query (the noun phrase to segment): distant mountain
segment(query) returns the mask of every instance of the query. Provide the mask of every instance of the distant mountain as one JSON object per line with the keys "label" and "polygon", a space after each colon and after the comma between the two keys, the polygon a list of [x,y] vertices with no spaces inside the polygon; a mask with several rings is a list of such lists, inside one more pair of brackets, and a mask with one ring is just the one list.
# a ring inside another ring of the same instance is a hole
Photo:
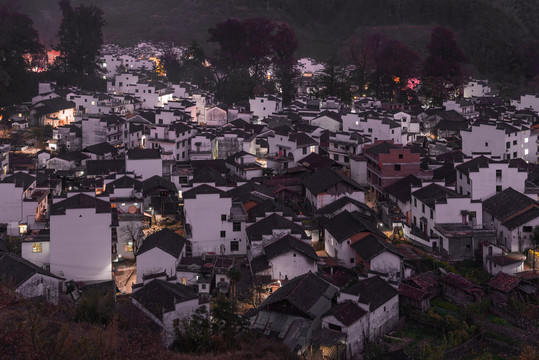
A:
{"label": "distant mountain", "polygon": [[[481,72],[488,75],[502,75],[514,67],[515,49],[527,38],[539,38],[539,23],[535,18],[539,11],[539,1],[535,0],[151,0],[94,0],[93,3],[104,10],[107,22],[104,30],[106,41],[127,45],[143,40],[170,41],[180,44],[188,44],[194,39],[207,48],[208,28],[228,18],[266,17],[287,22],[293,27],[300,42],[300,55],[327,59],[337,52],[350,38],[365,30],[376,31],[404,42],[423,56],[433,26],[441,25],[449,27],[457,34],[460,46],[464,49],[469,61]],[[46,45],[53,44],[60,20],[59,8],[56,0],[0,0],[0,5],[5,4],[27,14],[32,18]],[[74,5],[91,3],[87,0],[72,0]]]}

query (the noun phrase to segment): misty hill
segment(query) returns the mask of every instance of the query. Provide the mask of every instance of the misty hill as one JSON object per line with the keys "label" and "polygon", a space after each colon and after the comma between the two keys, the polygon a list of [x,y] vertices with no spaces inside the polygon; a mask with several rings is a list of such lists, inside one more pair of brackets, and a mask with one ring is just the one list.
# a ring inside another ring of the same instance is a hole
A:
{"label": "misty hill", "polygon": [[[350,39],[366,30],[379,32],[402,41],[423,55],[433,26],[444,25],[454,30],[468,58],[483,74],[498,75],[513,65],[513,49],[525,39],[539,37],[539,24],[535,20],[535,15],[539,13],[539,1],[532,0],[301,0],[96,0],[92,2],[104,10],[107,23],[105,27],[105,41],[126,45],[135,43],[140,40],[173,41],[178,44],[189,44],[193,39],[207,47],[208,29],[217,23],[231,17],[242,18],[263,16],[275,20],[284,20],[293,27],[300,42],[300,55],[328,59]],[[0,5],[7,4],[12,8],[28,14],[34,21],[46,45],[52,44],[59,25],[60,16],[56,0],[19,0],[15,3],[11,0],[0,0]],[[72,0],[73,5],[91,2],[86,0]]]}

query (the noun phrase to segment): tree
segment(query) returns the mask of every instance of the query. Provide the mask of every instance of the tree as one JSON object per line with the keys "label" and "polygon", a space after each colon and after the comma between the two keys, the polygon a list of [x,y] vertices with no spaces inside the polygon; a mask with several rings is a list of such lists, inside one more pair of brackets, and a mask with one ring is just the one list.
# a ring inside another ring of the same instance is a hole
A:
{"label": "tree", "polygon": [[395,101],[395,100],[406,101],[406,86],[409,79],[416,74],[417,66],[420,61],[419,55],[397,40],[385,40],[382,45],[378,50],[376,55],[377,59],[377,67],[375,72],[377,97],[384,100]]}
{"label": "tree", "polygon": [[277,26],[275,35],[271,39],[271,48],[273,52],[273,58],[272,60],[275,80],[279,83],[281,90],[283,105],[286,106],[290,105],[294,97],[295,89],[295,80],[298,76],[299,72],[296,67],[296,60],[294,55],[298,47],[298,41],[292,29],[286,24],[284,23]]}
{"label": "tree", "polygon": [[208,352],[212,350],[210,322],[206,306],[201,306],[195,310],[195,313],[189,318],[182,319],[180,325],[175,329],[176,333],[176,338],[172,347],[186,353],[201,353]]}
{"label": "tree", "polygon": [[121,222],[119,228],[120,235],[126,245],[129,243],[132,243],[132,250],[135,260],[139,249],[144,239],[142,228],[142,223],[134,221],[129,221],[125,222]]}
{"label": "tree", "polygon": [[29,99],[37,86],[32,75],[29,71],[30,64],[29,59],[38,56],[42,56],[43,48],[39,41],[38,32],[34,29],[32,20],[25,15],[15,12],[10,12],[6,6],[0,8],[0,108]]}
{"label": "tree", "polygon": [[[277,24],[266,18],[251,18],[242,20],[230,19],[216,25],[216,27],[209,30],[210,36],[209,41],[217,44],[218,48],[210,60],[214,75],[216,90],[216,97],[226,103],[230,103],[242,100],[259,93],[269,92],[276,87],[266,75],[270,69],[274,70],[274,77],[283,93],[283,103],[290,103],[294,93],[294,78],[296,77],[294,53],[298,45],[293,31],[285,24]],[[231,90],[235,94],[230,94]]]}
{"label": "tree", "polygon": [[59,43],[56,49],[60,51],[61,55],[57,59],[64,72],[72,72],[77,74],[94,75],[99,68],[97,62],[100,49],[103,43],[103,34],[102,29],[105,24],[104,15],[103,11],[94,5],[80,5],[75,8],[72,7],[69,0],[60,0],[59,5],[63,16],[58,33]]}
{"label": "tree", "polygon": [[232,267],[228,270],[227,274],[227,278],[228,277],[231,283],[231,295],[234,296],[236,295],[237,287],[236,289],[237,283],[242,278],[242,274],[240,270],[234,267]]}
{"label": "tree", "polygon": [[349,81],[344,70],[339,65],[335,58],[331,58],[326,64],[322,74],[320,76],[318,82],[319,91],[318,92],[317,97],[324,98],[331,96],[337,97],[347,104],[351,103],[352,97]]}
{"label": "tree", "polygon": [[229,348],[235,346],[237,336],[246,332],[249,325],[249,320],[238,313],[238,311],[236,302],[230,301],[220,294],[216,299],[212,306],[212,315],[211,326],[213,335],[222,338],[224,344]]}
{"label": "tree", "polygon": [[441,105],[444,100],[462,84],[463,80],[460,64],[465,60],[465,56],[457,45],[454,35],[449,29],[442,27],[436,27],[431,34],[431,39],[427,46],[430,55],[425,59],[423,71],[423,80],[426,91],[426,95],[430,97],[434,105]]}

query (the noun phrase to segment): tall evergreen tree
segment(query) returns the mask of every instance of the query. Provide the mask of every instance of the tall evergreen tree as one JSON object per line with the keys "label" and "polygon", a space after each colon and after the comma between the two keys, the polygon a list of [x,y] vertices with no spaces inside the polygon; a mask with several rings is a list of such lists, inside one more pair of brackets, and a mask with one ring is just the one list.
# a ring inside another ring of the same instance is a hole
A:
{"label": "tall evergreen tree", "polygon": [[29,64],[27,55],[35,55],[41,53],[43,49],[40,43],[37,31],[34,29],[32,20],[25,15],[15,12],[10,12],[5,6],[0,9],[0,107],[13,104],[25,100],[31,95],[33,90],[31,73],[29,75]]}
{"label": "tall evergreen tree", "polygon": [[100,49],[103,43],[103,34],[102,29],[105,24],[104,15],[103,11],[94,5],[83,5],[73,8],[69,0],[60,0],[59,3],[63,18],[58,33],[59,43],[57,48],[61,53],[59,60],[61,67],[64,71],[87,75],[94,75],[99,67],[97,63]]}

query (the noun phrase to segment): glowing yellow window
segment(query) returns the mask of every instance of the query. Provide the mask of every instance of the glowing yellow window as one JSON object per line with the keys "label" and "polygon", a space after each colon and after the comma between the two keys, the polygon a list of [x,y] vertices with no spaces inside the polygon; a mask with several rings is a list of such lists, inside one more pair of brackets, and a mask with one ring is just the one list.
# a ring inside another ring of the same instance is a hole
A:
{"label": "glowing yellow window", "polygon": [[125,252],[132,252],[133,250],[133,243],[131,242],[129,242],[125,244]]}
{"label": "glowing yellow window", "polygon": [[41,253],[42,251],[42,243],[33,243],[32,250],[33,253]]}

